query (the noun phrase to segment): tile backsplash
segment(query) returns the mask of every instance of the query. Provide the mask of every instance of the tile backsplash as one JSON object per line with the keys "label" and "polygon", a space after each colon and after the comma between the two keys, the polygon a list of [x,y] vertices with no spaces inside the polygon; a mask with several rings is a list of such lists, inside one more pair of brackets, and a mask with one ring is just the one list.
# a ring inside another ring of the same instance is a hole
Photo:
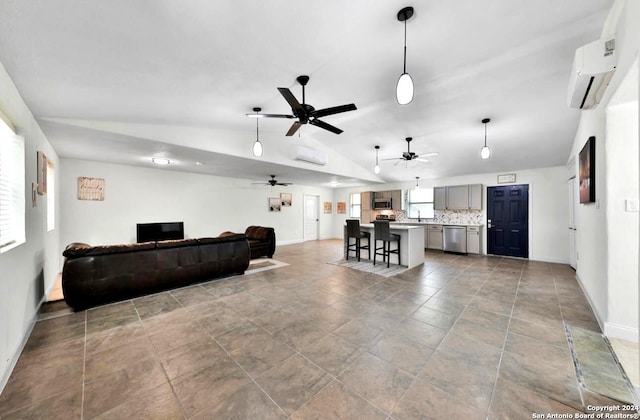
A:
{"label": "tile backsplash", "polygon": [[484,213],[480,210],[436,210],[434,220],[435,223],[441,223],[445,224],[449,223],[454,224],[469,224],[473,225],[477,224],[479,225],[484,224]]}

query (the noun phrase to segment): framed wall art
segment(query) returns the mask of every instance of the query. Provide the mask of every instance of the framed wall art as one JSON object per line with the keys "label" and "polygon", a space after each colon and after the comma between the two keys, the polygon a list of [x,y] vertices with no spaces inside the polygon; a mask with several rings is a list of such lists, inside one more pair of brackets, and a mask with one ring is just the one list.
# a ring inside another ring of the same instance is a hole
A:
{"label": "framed wall art", "polygon": [[272,197],[268,199],[269,201],[269,211],[272,212],[280,212],[281,210],[281,201],[279,197],[275,198]]}
{"label": "framed wall art", "polygon": [[581,204],[591,203],[596,201],[595,196],[595,137],[591,135],[579,154],[579,195]]}
{"label": "framed wall art", "polygon": [[39,195],[43,195],[47,193],[47,175],[48,159],[46,155],[41,151],[37,151],[37,192]]}
{"label": "framed wall art", "polygon": [[287,207],[292,205],[292,194],[290,193],[280,193],[280,198],[281,204],[283,207]]}
{"label": "framed wall art", "polygon": [[78,200],[104,201],[104,196],[105,180],[101,178],[82,177],[78,177]]}
{"label": "framed wall art", "polygon": [[337,202],[337,213],[340,214],[346,214],[346,202]]}
{"label": "framed wall art", "polygon": [[324,214],[331,214],[332,212],[332,203],[330,202],[324,202],[323,204],[323,208]]}

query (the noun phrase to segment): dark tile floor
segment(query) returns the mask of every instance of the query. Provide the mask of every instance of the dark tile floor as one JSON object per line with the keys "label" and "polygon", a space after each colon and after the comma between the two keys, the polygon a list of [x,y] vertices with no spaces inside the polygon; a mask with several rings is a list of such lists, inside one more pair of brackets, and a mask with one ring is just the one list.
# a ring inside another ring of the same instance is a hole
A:
{"label": "dark tile floor", "polygon": [[330,240],[278,247],[276,258],[291,265],[269,271],[217,281],[38,321],[7,385],[0,397],[0,419],[29,418],[110,418],[195,419],[227,418],[268,419],[272,418],[463,419],[531,419],[534,413],[573,413],[585,410],[585,405],[611,402],[580,390],[565,335],[564,324],[595,330],[599,327],[569,266],[491,257],[476,257],[427,252],[425,264],[389,279],[326,263],[341,258],[342,241]]}

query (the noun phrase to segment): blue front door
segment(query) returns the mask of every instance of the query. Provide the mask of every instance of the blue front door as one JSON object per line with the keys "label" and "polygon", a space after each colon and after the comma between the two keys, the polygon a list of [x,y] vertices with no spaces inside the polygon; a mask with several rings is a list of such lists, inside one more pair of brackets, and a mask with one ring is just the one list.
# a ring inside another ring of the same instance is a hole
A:
{"label": "blue front door", "polygon": [[528,258],[528,185],[512,185],[508,186],[487,187],[487,232],[488,236],[487,249],[488,254]]}

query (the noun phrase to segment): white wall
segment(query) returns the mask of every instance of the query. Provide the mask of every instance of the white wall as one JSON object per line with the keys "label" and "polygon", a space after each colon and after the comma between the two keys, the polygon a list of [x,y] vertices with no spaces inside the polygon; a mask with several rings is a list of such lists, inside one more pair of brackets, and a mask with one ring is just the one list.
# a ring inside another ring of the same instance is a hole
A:
{"label": "white wall", "polygon": [[[633,290],[623,289],[609,277],[611,264],[610,245],[618,239],[610,237],[624,227],[624,222],[613,217],[607,218],[607,212],[620,204],[618,194],[608,190],[608,185],[619,182],[620,172],[625,173],[625,169],[620,162],[608,159],[606,154],[611,150],[608,144],[611,140],[607,134],[607,119],[606,110],[612,98],[633,66],[637,56],[640,43],[640,2],[636,0],[632,1],[616,0],[602,32],[603,38],[615,34],[618,60],[617,69],[598,107],[591,110],[582,111],[580,121],[569,158],[575,159],[588,137],[596,136],[596,204],[578,205],[576,209],[577,249],[578,256],[577,276],[606,335],[628,339],[637,339],[638,312],[624,320],[618,318],[622,315],[613,305],[620,305],[617,298],[626,293],[638,295],[638,280],[636,275]],[[616,317],[615,328],[611,329],[610,317],[614,313]],[[636,151],[633,166],[637,168],[639,164],[638,155]],[[617,146],[614,146],[613,153],[617,154]]]}
{"label": "white wall", "polygon": [[[252,181],[198,174],[71,159],[62,159],[60,180],[61,198],[61,228],[60,244],[62,249],[71,242],[84,242],[94,245],[136,242],[136,223],[183,221],[185,226],[185,237],[217,236],[224,231],[242,232],[250,225],[274,226],[278,244],[301,242],[303,238],[303,194],[320,195],[320,205],[325,201],[333,201],[333,189],[302,186],[274,187],[262,185],[250,185]],[[105,201],[77,200],[77,177],[92,177],[105,179]],[[293,193],[292,207],[283,207],[281,212],[268,212],[268,197],[279,197],[280,192]],[[332,238],[333,214],[324,214],[320,211],[320,239]]]}
{"label": "white wall", "polygon": [[[516,184],[529,184],[529,258],[533,260],[563,263],[569,262],[568,242],[568,202],[566,185],[567,177],[565,167],[551,167],[531,170],[520,170],[508,171],[516,174]],[[476,184],[483,184],[483,219],[486,220],[486,186],[497,186],[497,173],[468,175],[434,180],[420,180],[420,187],[431,187],[451,185]],[[349,201],[349,193],[368,190],[377,191],[395,189],[409,189],[415,187],[415,181],[377,185],[371,187],[342,189],[336,191],[336,201]],[[341,238],[341,231],[344,220],[348,217],[336,217],[336,224],[334,228],[334,235]],[[483,226],[483,237],[482,252],[486,254],[486,226]]]}
{"label": "white wall", "polygon": [[[59,169],[58,158],[36,122],[4,68],[0,62],[0,108],[16,128],[19,135],[25,137],[25,180],[24,185],[26,197],[25,209],[26,231],[26,243],[4,253],[0,254],[0,392],[4,386],[31,329],[40,304],[46,294],[52,289],[59,271],[59,228],[47,233],[47,209],[46,196],[38,196],[38,206],[33,208],[31,201],[31,184],[37,180],[36,169],[36,151],[43,151],[47,156]],[[57,170],[55,180],[59,179]]]}
{"label": "white wall", "polygon": [[625,199],[638,199],[639,184],[638,147],[638,100],[624,104],[607,108],[606,158],[608,171],[606,184],[607,202],[606,212],[608,241],[607,245],[608,265],[607,275],[608,281],[608,313],[604,328],[610,334],[633,341],[637,340],[638,322],[638,293],[629,293],[638,289],[638,243],[639,213],[625,211]]}

